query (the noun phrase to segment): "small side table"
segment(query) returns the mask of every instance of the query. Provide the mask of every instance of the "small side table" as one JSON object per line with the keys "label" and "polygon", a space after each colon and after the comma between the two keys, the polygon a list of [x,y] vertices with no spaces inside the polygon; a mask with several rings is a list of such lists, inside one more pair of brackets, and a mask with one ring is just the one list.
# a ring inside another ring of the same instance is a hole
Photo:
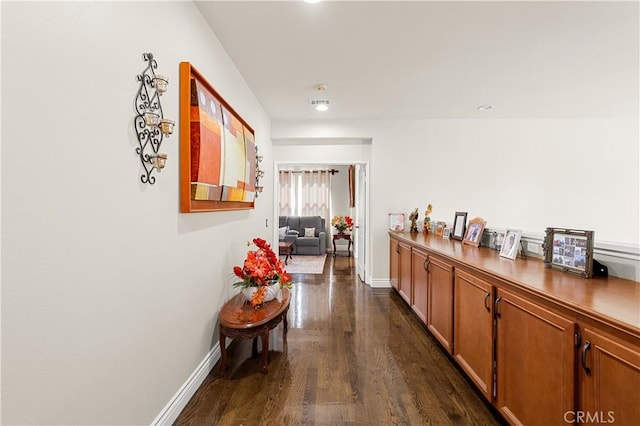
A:
{"label": "small side table", "polygon": [[334,234],[333,237],[333,257],[337,256],[336,255],[336,240],[345,239],[343,240],[348,240],[348,255],[350,258],[351,254],[351,249],[352,243],[351,234]]}
{"label": "small side table", "polygon": [[289,259],[292,258],[293,244],[294,243],[281,241],[279,243],[279,255],[285,255],[285,259],[284,262],[286,266],[287,264]]}
{"label": "small side table", "polygon": [[[282,288],[282,301],[273,300],[265,303],[260,309],[254,310],[250,303],[245,303],[245,298],[241,292],[229,300],[222,308],[219,315],[220,329],[221,371],[225,371],[227,362],[226,347],[226,336],[235,339],[262,338],[262,373],[267,374],[269,342],[269,332],[282,321],[284,325],[284,338],[285,340],[288,324],[286,318],[290,302],[290,291],[286,288]],[[254,340],[254,349],[257,341]]]}

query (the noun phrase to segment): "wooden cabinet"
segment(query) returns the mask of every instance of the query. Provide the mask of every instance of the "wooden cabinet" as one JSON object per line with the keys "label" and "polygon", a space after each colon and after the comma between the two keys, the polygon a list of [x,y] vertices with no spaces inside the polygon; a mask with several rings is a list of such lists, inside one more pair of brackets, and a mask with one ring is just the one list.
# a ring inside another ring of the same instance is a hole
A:
{"label": "wooden cabinet", "polygon": [[420,319],[426,326],[427,323],[428,301],[428,277],[429,257],[427,252],[419,249],[413,248],[412,251],[412,286],[413,302],[411,306],[413,310]]}
{"label": "wooden cabinet", "polygon": [[398,289],[399,273],[399,240],[392,238],[390,240],[390,282],[392,286],[397,290]]}
{"label": "wooden cabinet", "polygon": [[431,235],[391,233],[390,262],[392,284],[436,339],[442,344],[477,387],[509,423],[516,425],[609,424],[640,424],[640,329],[638,325],[638,301],[640,297],[640,283],[611,277],[587,279],[545,268],[542,262],[528,259],[505,260],[495,251],[483,248],[468,249],[457,242]]}
{"label": "wooden cabinet", "polygon": [[497,393],[495,397],[495,405],[501,413],[510,423],[530,425],[565,425],[565,412],[576,412],[575,387],[575,341],[576,323],[503,289],[497,289],[496,294],[495,310],[496,322],[496,337]]}
{"label": "wooden cabinet", "polygon": [[584,423],[613,423],[623,425],[640,425],[640,348],[630,345],[622,345],[606,334],[591,327],[584,327],[582,331],[581,345],[579,355],[581,364],[579,370],[580,396],[579,412],[566,420],[570,422],[579,415],[583,417]]}
{"label": "wooden cabinet", "polygon": [[454,283],[454,357],[461,367],[468,375],[485,397],[491,402],[492,397],[493,375],[493,286],[485,281],[456,268]]}
{"label": "wooden cabinet", "polygon": [[402,298],[410,305],[412,301],[411,296],[411,246],[402,242],[399,242],[399,250],[398,254],[399,258],[399,274],[398,287],[397,289]]}
{"label": "wooden cabinet", "polygon": [[427,327],[446,349],[451,353],[453,346],[453,266],[431,255],[429,265],[428,305],[427,318]]}

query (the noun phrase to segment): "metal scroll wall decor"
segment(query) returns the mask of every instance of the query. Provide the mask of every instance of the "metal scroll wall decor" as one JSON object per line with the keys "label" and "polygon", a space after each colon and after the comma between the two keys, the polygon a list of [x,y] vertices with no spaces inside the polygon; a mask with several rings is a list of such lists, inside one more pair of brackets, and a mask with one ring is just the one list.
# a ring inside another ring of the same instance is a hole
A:
{"label": "metal scroll wall decor", "polygon": [[259,164],[263,161],[263,156],[257,154],[258,149],[257,145],[255,148],[256,152],[256,162],[257,166],[256,170],[255,187],[255,197],[257,198],[262,191],[263,191],[264,187],[259,184],[259,182],[260,178],[264,177],[265,172],[259,168]]}
{"label": "metal scroll wall decor", "polygon": [[154,184],[156,179],[152,174],[156,169],[159,173],[165,166],[167,155],[159,151],[164,138],[172,134],[175,121],[164,118],[160,97],[167,90],[168,80],[165,76],[155,73],[158,64],[151,53],[144,53],[143,58],[148,64],[141,74],[137,74],[137,79],[140,84],[135,101],[136,116],[134,122],[135,129],[139,145],[136,150],[144,170],[140,179],[144,183]]}

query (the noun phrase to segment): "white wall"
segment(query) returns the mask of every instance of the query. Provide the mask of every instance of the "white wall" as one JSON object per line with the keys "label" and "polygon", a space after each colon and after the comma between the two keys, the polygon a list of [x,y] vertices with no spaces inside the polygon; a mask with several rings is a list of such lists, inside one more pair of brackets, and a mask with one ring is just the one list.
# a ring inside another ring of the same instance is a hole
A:
{"label": "white wall", "polygon": [[255,210],[196,214],[179,214],[179,128],[162,146],[169,156],[167,166],[153,186],[141,184],[133,125],[136,76],[145,68],[142,52],[154,52],[161,72],[170,78],[169,92],[162,97],[164,116],[178,120],[178,63],[185,60],[193,63],[237,111],[254,127],[268,183],[273,179],[270,121],[192,2],[2,2],[2,220],[2,424],[150,424],[217,342],[216,322],[219,308],[233,293],[230,269],[244,258],[247,240],[255,236],[270,238],[274,231],[265,227],[265,218],[273,218],[272,185],[266,185]]}
{"label": "white wall", "polygon": [[[388,256],[387,213],[392,212],[408,212],[417,206],[422,216],[427,203],[433,203],[432,219],[452,222],[455,211],[467,211],[470,218],[480,216],[487,220],[489,227],[522,229],[527,234],[542,235],[547,226],[594,230],[597,246],[611,246],[634,253],[631,269],[624,267],[626,276],[639,280],[638,258],[640,237],[639,221],[640,213],[639,139],[637,119],[579,120],[433,120],[319,121],[273,122],[272,138],[320,139],[325,138],[371,138],[370,208],[372,247],[369,259],[374,281],[388,279]],[[339,158],[338,152],[327,160]]]}
{"label": "white wall", "polygon": [[353,212],[349,205],[348,165],[331,165],[332,168],[339,172],[332,176],[331,183],[331,203],[332,215],[349,216],[353,216]]}

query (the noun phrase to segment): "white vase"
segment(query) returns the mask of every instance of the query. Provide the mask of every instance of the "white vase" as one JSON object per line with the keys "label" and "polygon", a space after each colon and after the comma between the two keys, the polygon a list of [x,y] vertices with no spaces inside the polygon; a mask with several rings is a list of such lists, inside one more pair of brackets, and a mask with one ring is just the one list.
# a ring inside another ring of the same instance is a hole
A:
{"label": "white vase", "polygon": [[[267,302],[275,299],[281,302],[282,298],[282,291],[277,281],[275,283],[267,286],[267,290],[265,295],[264,302]],[[257,291],[258,287],[246,287],[242,289],[242,293],[245,298],[245,300],[251,302],[253,294]]]}

